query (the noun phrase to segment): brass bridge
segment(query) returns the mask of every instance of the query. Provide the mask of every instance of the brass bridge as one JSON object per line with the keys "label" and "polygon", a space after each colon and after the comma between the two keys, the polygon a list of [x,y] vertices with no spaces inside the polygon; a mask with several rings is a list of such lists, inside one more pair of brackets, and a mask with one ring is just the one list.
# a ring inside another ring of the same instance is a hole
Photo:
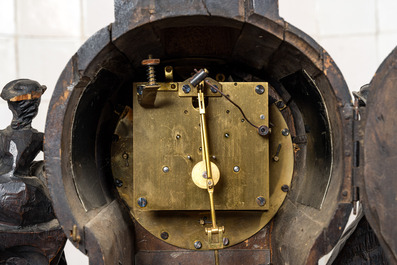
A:
{"label": "brass bridge", "polygon": [[223,240],[224,226],[219,227],[215,226],[217,227],[205,228],[206,235],[207,233],[208,237],[208,241],[209,247],[211,249],[219,249],[223,248]]}

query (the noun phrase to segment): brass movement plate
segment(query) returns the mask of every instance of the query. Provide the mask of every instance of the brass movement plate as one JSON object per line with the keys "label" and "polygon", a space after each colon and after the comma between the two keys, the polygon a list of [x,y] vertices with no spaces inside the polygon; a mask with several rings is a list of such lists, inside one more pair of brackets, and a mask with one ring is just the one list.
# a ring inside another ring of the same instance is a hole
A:
{"label": "brass movement plate", "polygon": [[[195,97],[180,97],[178,93],[158,91],[154,108],[145,108],[138,104],[136,97],[133,98],[133,177],[132,188],[128,196],[135,202],[140,198],[145,198],[147,202],[146,207],[141,207],[136,203],[130,205],[137,210],[148,211],[190,210],[208,210],[210,204],[207,190],[199,189],[192,180],[192,170],[197,163],[202,161],[200,123],[199,111],[194,106]],[[220,179],[215,188],[214,201],[216,210],[265,210],[269,208],[267,203],[263,206],[258,205],[256,198],[262,195],[268,203],[269,197],[269,168],[268,137],[260,136],[255,128],[249,125],[243,118],[240,112],[232,104],[222,97],[207,97],[206,116],[210,157],[215,157],[211,160],[220,170]],[[268,102],[267,83],[236,83],[226,82],[221,84],[224,92],[243,109],[248,119],[255,124],[268,126]],[[256,93],[254,88],[258,85],[262,85],[266,91],[262,94]],[[136,83],[133,90],[136,91]]]}
{"label": "brass movement plate", "polygon": [[[127,107],[121,117],[115,132],[116,139],[112,145],[112,170],[116,185],[120,196],[130,208],[131,216],[137,220],[142,226],[159,239],[176,246],[189,249],[194,249],[194,240],[202,241],[202,250],[209,250],[207,236],[204,231],[204,227],[210,227],[209,222],[210,218],[209,207],[202,211],[143,211],[134,208],[133,204],[138,204],[132,192],[132,169],[135,164],[131,159],[133,150],[132,139],[133,120],[132,109]],[[291,135],[284,136],[281,131],[288,127],[282,115],[276,106],[272,104],[269,109],[270,122],[274,125],[269,140],[269,147],[270,159],[277,152],[278,146],[282,145],[279,153],[277,162],[272,159],[269,160],[269,169],[270,173],[269,184],[269,209],[265,211],[217,211],[217,222],[225,227],[224,237],[229,238],[230,246],[240,243],[255,234],[267,224],[274,216],[282,205],[287,193],[282,191],[281,186],[291,184],[294,161],[294,155]],[[160,238],[161,232],[167,232],[169,236],[166,240]],[[249,159],[256,154],[251,153]],[[207,220],[202,224],[203,219]]]}

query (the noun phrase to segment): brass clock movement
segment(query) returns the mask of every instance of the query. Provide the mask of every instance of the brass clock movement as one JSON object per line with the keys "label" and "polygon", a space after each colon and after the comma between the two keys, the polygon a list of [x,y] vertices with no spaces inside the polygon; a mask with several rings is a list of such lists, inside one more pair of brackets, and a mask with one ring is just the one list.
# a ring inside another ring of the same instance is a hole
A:
{"label": "brass clock movement", "polygon": [[294,150],[287,124],[274,100],[269,94],[269,84],[265,82],[226,82],[224,73],[212,73],[206,69],[192,69],[193,76],[181,81],[174,81],[174,68],[169,65],[164,67],[164,82],[156,82],[153,66],[159,64],[159,60],[150,58],[142,62],[148,69],[148,82],[134,82],[131,91],[133,95],[132,108],[126,106],[114,133],[118,140],[112,144],[112,167],[114,178],[120,197],[129,208],[131,216],[143,227],[155,236],[168,243],[182,248],[202,250],[218,250],[242,242],[253,235],[266,225],[277,212],[284,200],[291,182],[294,160]]}
{"label": "brass clock movement", "polygon": [[115,22],[99,31],[86,42],[68,62],[57,83],[48,110],[44,142],[45,174],[54,209],[64,232],[77,248],[89,257],[90,264],[212,264],[215,257],[215,264],[316,264],[332,250],[335,256],[346,237],[344,231],[353,231],[347,226],[358,200],[363,202],[366,216],[381,242],[394,242],[383,231],[392,231],[392,226],[379,216],[392,211],[394,199],[388,176],[393,176],[392,144],[390,135],[379,138],[393,123],[393,113],[384,109],[395,101],[392,71],[396,56],[390,57],[377,73],[370,91],[379,90],[388,100],[370,112],[366,106],[366,93],[356,95],[358,104],[353,105],[351,95],[342,74],[329,54],[309,36],[280,17],[277,1],[214,0],[196,1],[149,1],[115,0]]}

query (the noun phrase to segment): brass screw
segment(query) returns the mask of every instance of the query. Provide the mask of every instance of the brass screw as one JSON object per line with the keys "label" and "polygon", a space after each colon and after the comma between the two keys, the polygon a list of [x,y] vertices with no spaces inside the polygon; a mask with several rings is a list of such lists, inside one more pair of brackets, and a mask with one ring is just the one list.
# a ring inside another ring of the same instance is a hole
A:
{"label": "brass screw", "polygon": [[73,241],[78,243],[78,241],[79,243],[81,239],[80,235],[78,235],[77,225],[73,225],[72,230],[72,239]]}

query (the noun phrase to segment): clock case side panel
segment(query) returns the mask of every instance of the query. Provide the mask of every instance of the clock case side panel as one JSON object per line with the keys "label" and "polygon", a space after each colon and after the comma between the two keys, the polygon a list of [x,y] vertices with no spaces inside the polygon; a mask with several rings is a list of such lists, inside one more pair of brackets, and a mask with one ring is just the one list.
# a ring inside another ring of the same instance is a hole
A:
{"label": "clock case side panel", "polygon": [[363,206],[365,217],[376,235],[384,252],[386,257],[390,264],[397,264],[397,231],[395,227],[395,219],[397,215],[396,196],[397,179],[395,176],[396,172],[397,142],[395,135],[395,129],[397,125],[397,121],[395,113],[395,108],[397,100],[396,80],[397,76],[397,48],[395,48],[381,64],[363,95],[367,100],[365,106],[359,108],[361,119],[357,139],[361,144],[361,148],[358,160],[356,180],[356,185],[359,189],[360,197]]}
{"label": "clock case side panel", "polygon": [[[99,156],[95,153],[101,149],[105,150],[110,142],[104,141],[113,135],[110,119],[113,111],[109,112],[112,100],[123,103],[123,98],[116,99],[118,93],[112,94],[113,98],[106,99],[110,91],[118,91],[123,90],[123,83],[132,75],[128,60],[110,42],[110,27],[105,27],[90,38],[77,52],[66,65],[58,81],[51,99],[50,106],[48,110],[45,134],[44,155],[50,195],[54,202],[54,207],[64,232],[75,246],[82,252],[89,255],[90,264],[114,264],[120,262],[127,264],[133,264],[134,237],[132,225],[124,205],[118,202],[112,191],[113,185],[106,176],[106,170],[102,170],[107,160],[106,156]],[[119,250],[109,252],[108,244]],[[81,108],[81,103],[86,104],[90,109]],[[107,109],[106,113],[111,115],[103,115],[102,109]],[[107,121],[100,126],[98,121]],[[76,126],[78,122],[84,126]],[[106,131],[106,125],[111,129]],[[81,141],[86,142],[82,146]],[[81,162],[86,161],[87,165]]]}

